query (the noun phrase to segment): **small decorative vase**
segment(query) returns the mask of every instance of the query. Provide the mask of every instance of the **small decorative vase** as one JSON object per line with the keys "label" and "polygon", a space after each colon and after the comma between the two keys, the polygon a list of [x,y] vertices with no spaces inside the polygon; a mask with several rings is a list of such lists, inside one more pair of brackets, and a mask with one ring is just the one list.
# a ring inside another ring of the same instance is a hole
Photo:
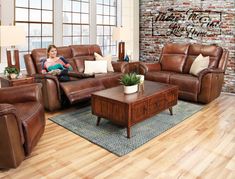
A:
{"label": "small decorative vase", "polygon": [[138,75],[136,76],[140,77],[139,89],[138,90],[139,92],[143,92],[144,90],[144,75]]}
{"label": "small decorative vase", "polygon": [[138,84],[130,86],[124,86],[124,93],[126,94],[130,94],[134,93],[138,91]]}
{"label": "small decorative vase", "polygon": [[135,76],[140,77],[140,83],[143,83],[144,81],[144,75],[137,75]]}

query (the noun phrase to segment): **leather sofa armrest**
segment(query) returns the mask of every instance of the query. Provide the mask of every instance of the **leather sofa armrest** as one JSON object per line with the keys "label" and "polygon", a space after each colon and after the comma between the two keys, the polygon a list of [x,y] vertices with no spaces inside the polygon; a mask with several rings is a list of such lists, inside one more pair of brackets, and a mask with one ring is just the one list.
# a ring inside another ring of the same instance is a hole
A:
{"label": "leather sofa armrest", "polygon": [[221,73],[222,75],[224,72],[224,70],[220,69],[207,68],[203,70],[198,74],[199,81],[200,79],[200,82],[204,75],[205,75],[209,73],[213,73],[217,74]]}
{"label": "leather sofa armrest", "polygon": [[42,103],[41,88],[42,85],[41,84],[33,83],[35,84],[30,84],[18,86],[16,86],[5,88],[1,88],[0,91],[0,103],[7,103],[11,104],[18,103],[22,103],[30,101],[38,101]]}
{"label": "leather sofa armrest", "polygon": [[12,115],[16,118],[18,126],[19,132],[20,130],[21,137],[21,141],[22,145],[24,142],[24,138],[23,134],[22,125],[20,120],[17,115],[16,111],[16,107],[15,109],[14,105],[5,103],[1,103],[0,106],[0,119],[4,119],[1,117],[5,115],[7,116],[8,115]]}
{"label": "leather sofa armrest", "polygon": [[118,72],[125,73],[128,71],[128,63],[126,62],[113,62],[112,60],[112,65],[114,69],[114,72]]}
{"label": "leather sofa armrest", "polygon": [[49,74],[33,74],[32,76],[36,79],[54,79],[52,80],[58,81],[57,77],[53,75]]}
{"label": "leather sofa armrest", "polygon": [[58,94],[59,101],[60,99],[61,101],[61,97],[60,86],[59,81],[57,77],[53,75],[49,74],[36,74],[32,75],[35,79],[37,82],[42,82],[40,81],[49,79],[53,81],[55,83]]}
{"label": "leather sofa armrest", "polygon": [[199,81],[198,102],[207,104],[220,95],[222,89],[224,78],[224,70],[223,70],[219,68],[215,69],[207,68],[199,73],[198,77]]}
{"label": "leather sofa armrest", "polygon": [[36,82],[40,82],[42,85],[42,90],[44,106],[47,110],[52,111],[54,111],[61,108],[62,101],[61,92],[60,83],[57,77],[50,74],[35,74],[33,75],[32,75],[35,79]]}
{"label": "leather sofa armrest", "polygon": [[0,116],[6,115],[10,113],[16,114],[16,110],[14,106],[10,104],[5,103],[1,103],[0,106]]}
{"label": "leather sofa armrest", "polygon": [[36,70],[33,60],[31,56],[31,54],[25,54],[24,57],[25,64],[28,76],[29,75],[31,75],[36,74]]}
{"label": "leather sofa armrest", "polygon": [[16,110],[14,106],[10,104],[9,104],[4,103],[0,104],[0,137],[1,135],[0,142],[0,168],[15,168],[20,165],[20,164],[24,159],[25,157],[23,145],[25,142],[23,133],[21,120],[20,120],[16,114]]}
{"label": "leather sofa armrest", "polygon": [[142,74],[146,74],[147,72],[156,71],[161,71],[161,64],[159,62],[155,63],[147,63],[141,62],[140,65],[140,73]]}

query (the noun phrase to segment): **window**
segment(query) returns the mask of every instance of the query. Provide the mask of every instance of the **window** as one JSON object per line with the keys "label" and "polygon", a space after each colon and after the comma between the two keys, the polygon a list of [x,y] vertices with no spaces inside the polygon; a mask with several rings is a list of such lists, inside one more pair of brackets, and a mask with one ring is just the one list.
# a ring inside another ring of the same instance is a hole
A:
{"label": "window", "polygon": [[23,60],[23,55],[30,52],[32,49],[39,48],[46,48],[48,45],[53,43],[53,0],[15,0],[15,25],[20,26],[21,26],[25,29],[26,33],[27,42],[25,46],[19,49],[20,53],[20,65],[24,70],[25,66]]}
{"label": "window", "polygon": [[[36,48],[44,48],[51,44],[56,43],[57,46],[76,44],[87,44],[95,42],[100,45],[104,55],[109,54],[116,55],[117,51],[117,43],[112,40],[112,30],[117,24],[117,5],[120,4],[118,0],[65,0],[58,1],[52,0],[15,0],[15,25],[19,26],[23,26],[26,32],[27,43],[19,48],[20,53],[21,69],[25,68],[23,57],[24,54],[29,53]],[[55,14],[60,14],[63,18],[56,19],[57,27],[54,27],[54,22],[53,15]],[[54,10],[54,3],[62,4],[61,11],[59,7]],[[62,32],[62,34],[57,35],[57,39],[54,39],[53,35]],[[92,11],[90,10],[96,7],[96,11]],[[94,5],[90,3],[94,1]],[[91,18],[96,17],[96,20]]]}
{"label": "window", "polygon": [[102,52],[105,55],[109,54],[116,55],[117,48],[116,43],[117,42],[112,41],[112,33],[113,27],[115,27],[117,23],[117,0],[96,0],[96,14],[97,14],[96,18],[97,24],[97,43],[101,46]]}
{"label": "window", "polygon": [[63,45],[80,44],[89,44],[90,41],[89,36],[90,35],[89,28],[89,23],[90,1],[88,0],[63,0]]}

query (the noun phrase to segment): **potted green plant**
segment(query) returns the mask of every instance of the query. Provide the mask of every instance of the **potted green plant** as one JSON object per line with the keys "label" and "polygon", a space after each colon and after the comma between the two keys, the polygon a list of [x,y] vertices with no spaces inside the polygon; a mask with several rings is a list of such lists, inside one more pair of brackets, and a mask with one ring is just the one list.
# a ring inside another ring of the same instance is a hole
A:
{"label": "potted green plant", "polygon": [[15,67],[6,67],[4,71],[4,75],[8,76],[10,79],[14,79],[18,77],[19,73],[19,70]]}
{"label": "potted green plant", "polygon": [[130,74],[125,74],[121,77],[120,82],[120,83],[124,85],[124,92],[125,94],[129,94],[134,93],[138,91],[138,85],[140,82],[140,77],[136,75],[138,74],[134,73],[128,73]]}

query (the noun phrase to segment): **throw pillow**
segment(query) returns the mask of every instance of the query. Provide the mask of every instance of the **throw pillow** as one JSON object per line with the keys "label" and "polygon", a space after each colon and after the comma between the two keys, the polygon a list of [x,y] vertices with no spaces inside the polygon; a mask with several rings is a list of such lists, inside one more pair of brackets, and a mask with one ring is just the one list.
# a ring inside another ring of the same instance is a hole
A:
{"label": "throw pillow", "polygon": [[112,61],[112,55],[110,55],[103,57],[97,53],[95,52],[94,54],[96,61],[104,60],[107,61],[107,71],[111,72],[115,72],[114,71],[111,61]]}
{"label": "throw pillow", "polygon": [[201,53],[193,62],[191,66],[190,71],[189,73],[194,75],[197,76],[198,76],[199,73],[203,70],[207,68],[208,68],[209,64],[209,56],[205,57],[201,56],[203,55]]}
{"label": "throw pillow", "polygon": [[107,73],[107,61],[103,61],[105,60],[101,61],[85,61],[85,69],[84,73],[86,74],[95,73]]}

